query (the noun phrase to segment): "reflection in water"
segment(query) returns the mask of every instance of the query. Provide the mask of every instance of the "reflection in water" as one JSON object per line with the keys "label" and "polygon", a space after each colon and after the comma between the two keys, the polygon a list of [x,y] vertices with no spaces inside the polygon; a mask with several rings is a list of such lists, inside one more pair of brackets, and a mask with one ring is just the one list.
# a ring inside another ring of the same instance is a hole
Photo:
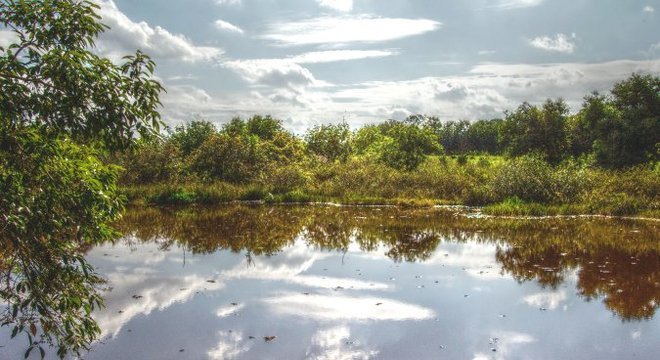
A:
{"label": "reflection in water", "polygon": [[368,320],[385,321],[423,320],[432,318],[436,315],[432,310],[390,299],[373,297],[358,297],[347,295],[338,295],[328,296],[324,295],[286,294],[281,294],[276,297],[264,299],[274,313],[287,316],[298,316],[318,320],[345,320],[364,321]]}
{"label": "reflection in water", "polygon": [[[305,354],[305,358],[320,360],[339,360],[362,359],[368,359],[376,357],[379,351],[362,349],[358,348],[360,346],[350,342],[350,329],[345,325],[341,325],[317,331],[312,337],[310,347]],[[347,341],[350,346],[346,346]]]}
{"label": "reflection in water", "polygon": [[[179,210],[133,209],[118,226],[124,233],[141,242],[158,240],[162,250],[177,244],[194,253],[208,254],[221,250],[246,253],[247,266],[239,265],[222,275],[231,278],[278,279],[308,286],[386,289],[388,285],[357,280],[299,275],[324,256],[318,252],[310,258],[308,251],[297,239],[316,249],[344,253],[355,243],[364,252],[381,251],[394,261],[441,263],[449,265],[461,264],[467,272],[479,277],[509,274],[519,282],[534,281],[550,290],[523,299],[528,304],[546,309],[555,309],[566,295],[557,288],[573,273],[577,278],[577,291],[586,300],[602,298],[607,307],[624,320],[651,319],[660,305],[660,244],[656,222],[636,222],[612,220],[564,219],[529,220],[509,219],[473,219],[439,210],[384,208],[316,207],[277,206],[272,207],[235,205],[211,209],[193,209]],[[470,253],[461,255],[452,251],[453,244],[462,244],[460,251]],[[268,258],[287,247],[285,257]],[[494,248],[496,264],[492,263],[489,247]],[[255,260],[260,255],[267,256]]]}

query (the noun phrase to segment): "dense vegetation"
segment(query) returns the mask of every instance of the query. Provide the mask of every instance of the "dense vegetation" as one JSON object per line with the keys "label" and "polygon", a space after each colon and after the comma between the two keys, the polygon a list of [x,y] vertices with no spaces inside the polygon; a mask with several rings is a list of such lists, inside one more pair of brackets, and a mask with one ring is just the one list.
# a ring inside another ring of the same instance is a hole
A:
{"label": "dense vegetation", "polygon": [[475,121],[443,122],[435,117],[416,115],[402,121],[391,120],[352,131],[346,123],[315,126],[300,137],[284,129],[280,121],[269,116],[254,116],[246,120],[236,118],[219,128],[206,121],[194,121],[171,130],[155,141],[144,141],[138,151],[127,153],[112,159],[126,168],[122,180],[129,198],[157,203],[214,203],[232,200],[303,201],[335,201],[353,203],[398,203],[492,205],[485,209],[494,214],[601,213],[618,215],[643,213],[656,214],[659,208],[660,170],[657,165],[660,143],[660,78],[650,75],[635,74],[616,84],[609,95],[591,94],[586,96],[582,108],[572,115],[562,99],[548,100],[540,106],[524,103],[501,119]]}
{"label": "dense vegetation", "polygon": [[0,5],[0,27],[12,31],[17,41],[6,47],[0,47],[0,279],[0,324],[11,328],[11,338],[23,333],[27,342],[26,358],[37,349],[44,358],[47,346],[55,347],[58,356],[63,357],[70,352],[79,353],[87,348],[101,332],[90,313],[104,302],[98,291],[103,282],[84,258],[84,250],[98,242],[114,238],[117,233],[107,224],[120,216],[123,203],[116,184],[120,168],[100,161],[101,154],[131,146],[138,136],[145,138],[156,132],[160,122],[157,110],[161,86],[152,79],[154,65],[149,58],[139,52],[117,65],[90,52],[94,39],[106,28],[98,22],[97,5],[88,1],[59,0],[25,1],[1,0]]}

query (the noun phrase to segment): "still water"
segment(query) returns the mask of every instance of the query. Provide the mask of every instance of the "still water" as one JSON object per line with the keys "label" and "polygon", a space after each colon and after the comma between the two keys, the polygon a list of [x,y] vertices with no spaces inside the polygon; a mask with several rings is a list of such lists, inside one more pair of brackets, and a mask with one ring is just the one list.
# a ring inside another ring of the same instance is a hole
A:
{"label": "still water", "polygon": [[[125,237],[90,250],[87,257],[108,282],[104,295],[107,307],[94,315],[102,330],[102,338],[84,359],[560,359],[660,359],[660,321],[656,315],[660,302],[660,235],[658,222],[576,218],[552,219],[493,219],[468,216],[443,209],[410,210],[384,207],[266,206],[233,205],[210,209],[131,209],[119,226]],[[13,344],[2,349],[11,356],[23,353]]]}

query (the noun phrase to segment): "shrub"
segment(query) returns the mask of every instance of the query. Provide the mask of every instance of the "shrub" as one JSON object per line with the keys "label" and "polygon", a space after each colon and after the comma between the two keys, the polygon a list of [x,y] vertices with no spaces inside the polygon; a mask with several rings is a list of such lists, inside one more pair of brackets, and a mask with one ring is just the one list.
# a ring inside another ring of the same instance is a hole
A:
{"label": "shrub", "polygon": [[503,199],[513,197],[517,197],[524,201],[537,202],[551,202],[555,200],[553,192],[553,171],[551,166],[539,157],[526,155],[511,160],[500,168],[493,182],[493,188],[497,197]]}

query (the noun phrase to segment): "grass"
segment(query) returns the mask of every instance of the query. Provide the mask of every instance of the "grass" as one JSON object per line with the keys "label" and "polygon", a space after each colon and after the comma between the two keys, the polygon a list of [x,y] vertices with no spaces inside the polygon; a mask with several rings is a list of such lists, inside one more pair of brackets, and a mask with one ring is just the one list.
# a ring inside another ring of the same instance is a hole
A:
{"label": "grass", "polygon": [[[207,183],[192,180],[188,183],[166,184],[128,185],[122,188],[130,203],[162,205],[219,204],[235,201],[261,201],[269,203],[334,203],[352,205],[391,205],[411,207],[428,207],[436,205],[457,205],[482,206],[485,214],[505,216],[531,216],[597,214],[619,216],[641,216],[660,218],[660,170],[656,167],[640,167],[624,170],[607,170],[574,163],[552,166],[535,158],[524,157],[511,160],[493,156],[468,156],[460,160],[456,157],[447,156],[429,158],[415,171],[401,171],[364,159],[352,159],[345,163],[327,163],[304,167],[287,169],[285,176],[259,180],[239,185],[219,181]],[[294,177],[297,181],[287,181]]]}

